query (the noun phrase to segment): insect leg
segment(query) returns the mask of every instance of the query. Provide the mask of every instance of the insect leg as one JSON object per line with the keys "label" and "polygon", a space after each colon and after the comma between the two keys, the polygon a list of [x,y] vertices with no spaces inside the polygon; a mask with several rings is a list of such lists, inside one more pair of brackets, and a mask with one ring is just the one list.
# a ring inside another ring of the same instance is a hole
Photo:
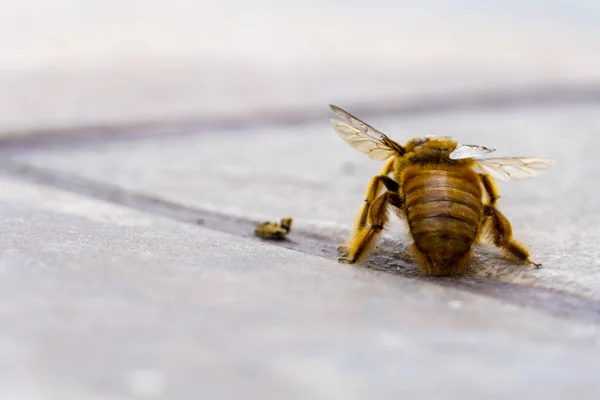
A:
{"label": "insect leg", "polygon": [[484,205],[484,213],[485,223],[488,227],[488,231],[492,238],[495,245],[501,248],[504,252],[513,257],[521,262],[527,262],[539,268],[541,265],[530,260],[530,254],[523,244],[513,239],[512,234],[512,228],[507,218],[497,209],[493,206],[489,205]]}
{"label": "insect leg", "polygon": [[[363,229],[366,223],[370,208],[372,203],[378,195],[381,189],[381,183],[385,184],[388,190],[398,191],[399,186],[395,181],[387,176],[393,169],[395,159],[393,156],[384,166],[378,175],[373,178],[372,179],[367,187],[364,203],[362,205],[360,209],[360,213],[351,235],[352,240],[356,237],[358,233]],[[346,243],[338,247],[338,251],[340,255],[344,256],[348,255],[348,247]]]}
{"label": "insect leg", "polygon": [[363,229],[367,222],[369,212],[373,202],[378,194],[379,193],[382,182],[390,192],[398,192],[399,188],[399,184],[391,178],[385,175],[378,175],[373,178],[369,186],[369,189],[366,196],[364,205],[363,205],[360,217],[355,228],[355,232],[357,232],[362,229]]}
{"label": "insect leg", "polygon": [[499,194],[495,184],[491,178],[487,175],[483,174],[479,174],[482,184],[489,198],[489,204],[493,206],[494,206],[496,202],[499,197]]}
{"label": "insect leg", "polygon": [[403,203],[398,192],[387,191],[372,202],[368,214],[368,226],[364,227],[356,233],[350,244],[347,257],[342,257],[337,260],[343,263],[355,263],[368,254],[374,243],[376,238],[380,235],[385,226],[388,221],[388,206],[392,205],[401,208]]}
{"label": "insect leg", "polygon": [[371,204],[378,195],[381,189],[381,184],[383,183],[389,191],[399,191],[399,184],[387,176],[392,171],[395,159],[396,158],[391,158],[385,165],[377,176],[373,177],[367,188],[364,203],[361,208],[360,216],[355,226],[354,233],[358,232],[360,230],[365,226]]}

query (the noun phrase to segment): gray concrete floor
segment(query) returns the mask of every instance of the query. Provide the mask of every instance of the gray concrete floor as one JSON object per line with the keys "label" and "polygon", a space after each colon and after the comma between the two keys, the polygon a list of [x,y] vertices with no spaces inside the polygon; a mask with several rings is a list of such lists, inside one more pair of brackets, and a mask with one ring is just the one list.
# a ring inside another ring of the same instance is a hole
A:
{"label": "gray concrete floor", "polygon": [[[600,98],[598,8],[585,1],[549,2],[543,11],[530,1],[473,7],[470,2],[377,2],[368,7],[337,2],[265,2],[251,6],[234,1],[211,4],[192,1],[138,3],[105,2],[83,8],[67,0],[54,1],[51,9],[32,0],[13,5],[0,15],[0,46],[10,50],[0,55],[0,296],[0,399],[208,399],[259,398],[338,399],[390,398],[445,399],[514,398],[533,399],[597,399],[600,395],[600,279],[598,161]],[[382,166],[348,147],[330,127],[327,103],[337,103],[400,141],[429,134],[451,135],[462,142],[494,147],[498,156],[533,155],[556,158],[556,169],[531,181],[502,183],[499,205],[542,269],[534,270],[503,261],[491,246],[478,246],[468,276],[449,279],[423,279],[403,251],[409,243],[401,224],[395,221],[371,259],[360,267],[337,264],[335,248],[347,235],[367,182]],[[296,219],[288,243],[263,242],[253,237],[253,224],[289,215]]]}

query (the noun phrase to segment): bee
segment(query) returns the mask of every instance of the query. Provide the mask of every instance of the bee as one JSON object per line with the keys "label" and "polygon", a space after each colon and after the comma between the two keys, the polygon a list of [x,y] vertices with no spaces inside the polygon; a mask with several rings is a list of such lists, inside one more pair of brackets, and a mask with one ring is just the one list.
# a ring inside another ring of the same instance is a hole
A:
{"label": "bee", "polygon": [[369,253],[388,222],[388,209],[393,208],[401,219],[406,221],[414,243],[410,246],[409,251],[423,274],[431,276],[461,275],[465,273],[474,243],[487,239],[500,248],[506,257],[520,263],[541,266],[530,259],[530,254],[524,245],[514,239],[510,222],[495,206],[499,196],[494,179],[506,181],[533,177],[551,168],[556,162],[548,158],[532,157],[500,158],[481,158],[496,150],[480,146],[459,144],[450,137],[426,137],[412,139],[402,146],[371,126],[338,107],[330,104],[334,113],[343,120],[331,119],[335,132],[353,148],[368,155],[372,160],[387,161],[381,172],[371,180],[367,188],[364,201],[349,241],[338,248],[340,255],[339,262],[352,264],[363,260]]}
{"label": "bee", "polygon": [[255,235],[263,239],[270,240],[281,240],[285,239],[285,236],[290,232],[293,219],[290,217],[286,217],[281,219],[280,223],[278,224],[274,222],[265,222],[260,224],[256,226],[254,231]]}

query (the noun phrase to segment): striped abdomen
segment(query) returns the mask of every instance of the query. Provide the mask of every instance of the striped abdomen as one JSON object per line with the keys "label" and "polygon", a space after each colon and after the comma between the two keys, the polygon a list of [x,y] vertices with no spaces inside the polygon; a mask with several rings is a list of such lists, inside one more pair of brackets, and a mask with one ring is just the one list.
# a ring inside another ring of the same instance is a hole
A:
{"label": "striped abdomen", "polygon": [[411,233],[420,256],[427,259],[422,264],[423,272],[429,275],[456,275],[464,272],[464,262],[477,235],[482,214],[482,193],[478,176],[470,168],[430,169],[414,166],[407,169],[403,175],[403,190],[405,198],[405,209]]}

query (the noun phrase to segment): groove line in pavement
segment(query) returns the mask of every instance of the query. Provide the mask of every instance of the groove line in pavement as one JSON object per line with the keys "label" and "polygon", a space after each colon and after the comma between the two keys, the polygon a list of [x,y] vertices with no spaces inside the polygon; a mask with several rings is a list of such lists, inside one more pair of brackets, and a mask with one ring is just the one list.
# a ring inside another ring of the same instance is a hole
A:
{"label": "groove line in pavement", "polygon": [[[69,175],[40,169],[5,159],[0,159],[0,173],[17,180],[63,190],[107,202],[124,206],[151,214],[189,224],[200,226],[241,237],[256,239],[253,234],[255,223],[262,221],[249,221],[185,206],[144,194],[128,191],[118,187],[90,181]],[[423,280],[436,284],[499,299],[518,306],[536,309],[553,315],[572,318],[594,323],[600,323],[600,302],[582,298],[568,294],[546,289],[524,286],[481,276],[469,275],[461,277],[441,278],[430,278],[419,276],[415,266],[402,260],[386,254],[375,254],[369,260],[366,265],[373,270],[386,272],[414,279]],[[297,251],[331,259],[337,259],[336,243],[300,234],[292,234],[289,241],[273,242],[269,243]],[[358,268],[353,266],[340,265],[340,268]]]}

